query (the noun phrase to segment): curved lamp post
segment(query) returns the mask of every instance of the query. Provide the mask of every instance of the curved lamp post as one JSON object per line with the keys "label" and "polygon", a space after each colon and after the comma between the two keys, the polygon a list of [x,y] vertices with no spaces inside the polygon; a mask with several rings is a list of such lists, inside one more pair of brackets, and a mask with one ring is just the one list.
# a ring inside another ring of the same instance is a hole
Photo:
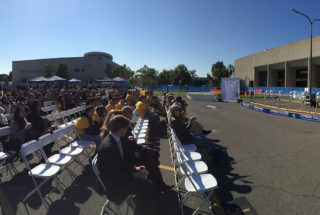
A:
{"label": "curved lamp post", "polygon": [[303,16],[307,18],[310,24],[310,55],[308,69],[308,93],[309,99],[311,99],[312,93],[312,26],[314,22],[319,21],[320,21],[320,19],[315,19],[311,20],[307,15],[294,9],[295,8],[291,8],[292,11]]}

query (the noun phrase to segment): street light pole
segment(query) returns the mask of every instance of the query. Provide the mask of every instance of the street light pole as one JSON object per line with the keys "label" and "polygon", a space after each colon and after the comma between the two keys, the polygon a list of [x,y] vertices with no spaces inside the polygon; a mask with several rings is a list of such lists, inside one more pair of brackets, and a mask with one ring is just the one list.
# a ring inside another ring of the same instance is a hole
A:
{"label": "street light pole", "polygon": [[320,21],[320,19],[315,19],[311,20],[307,15],[294,9],[295,8],[291,8],[292,11],[303,16],[307,18],[310,24],[310,53],[308,69],[308,92],[309,98],[311,101],[312,95],[312,37],[313,39],[312,32],[312,26],[314,22],[319,21]]}

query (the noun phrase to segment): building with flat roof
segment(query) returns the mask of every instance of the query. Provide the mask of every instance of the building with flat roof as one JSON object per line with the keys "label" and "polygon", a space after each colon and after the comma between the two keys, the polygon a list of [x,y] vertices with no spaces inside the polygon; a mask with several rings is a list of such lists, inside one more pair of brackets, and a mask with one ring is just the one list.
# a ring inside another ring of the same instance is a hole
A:
{"label": "building with flat roof", "polygon": [[[308,85],[308,64],[310,53],[310,38],[308,39],[302,40],[270,49],[267,49],[261,52],[241,58],[235,60],[235,69],[234,76],[243,80],[246,86],[255,87],[301,87],[306,88]],[[320,36],[313,37],[313,46],[312,69],[312,88],[320,88]]]}
{"label": "building with flat roof", "polygon": [[12,72],[13,82],[18,83],[23,83],[29,80],[43,75],[43,70],[46,65],[54,65],[56,70],[60,63],[67,63],[69,68],[69,79],[74,78],[82,80],[83,82],[92,81],[106,76],[105,69],[109,64],[114,65],[113,56],[107,53],[101,52],[89,52],[85,53],[83,57],[54,58],[44,59],[31,60],[15,61],[12,62]]}

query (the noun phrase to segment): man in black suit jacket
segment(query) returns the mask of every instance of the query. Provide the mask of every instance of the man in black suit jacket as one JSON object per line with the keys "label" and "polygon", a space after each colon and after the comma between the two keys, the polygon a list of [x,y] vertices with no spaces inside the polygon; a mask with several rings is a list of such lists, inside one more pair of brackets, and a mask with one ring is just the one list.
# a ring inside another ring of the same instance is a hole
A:
{"label": "man in black suit jacket", "polygon": [[135,214],[145,214],[152,215],[153,203],[152,199],[154,191],[154,187],[152,183],[146,179],[148,173],[144,166],[140,166],[136,167],[131,165],[123,159],[123,150],[120,138],[126,134],[130,121],[123,116],[118,115],[111,118],[109,122],[110,132],[103,141],[98,150],[97,166],[100,172],[100,176],[106,188],[106,194],[110,200],[119,203],[125,199],[127,195],[136,195],[136,209]]}

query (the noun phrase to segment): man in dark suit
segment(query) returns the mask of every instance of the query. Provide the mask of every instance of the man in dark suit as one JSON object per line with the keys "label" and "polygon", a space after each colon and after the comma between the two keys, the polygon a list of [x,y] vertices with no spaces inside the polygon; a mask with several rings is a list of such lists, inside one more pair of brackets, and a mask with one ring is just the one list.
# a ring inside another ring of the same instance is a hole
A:
{"label": "man in dark suit", "polygon": [[153,199],[154,187],[152,183],[146,179],[148,174],[147,169],[143,166],[139,166],[137,167],[133,166],[123,158],[124,154],[120,138],[126,135],[130,121],[122,115],[118,115],[111,118],[109,122],[110,133],[105,138],[100,146],[98,151],[97,166],[100,172],[101,178],[106,188],[106,194],[110,200],[119,203],[125,199],[127,195],[136,195],[135,202],[136,200],[136,209],[135,214],[146,214],[150,215],[153,214]]}

